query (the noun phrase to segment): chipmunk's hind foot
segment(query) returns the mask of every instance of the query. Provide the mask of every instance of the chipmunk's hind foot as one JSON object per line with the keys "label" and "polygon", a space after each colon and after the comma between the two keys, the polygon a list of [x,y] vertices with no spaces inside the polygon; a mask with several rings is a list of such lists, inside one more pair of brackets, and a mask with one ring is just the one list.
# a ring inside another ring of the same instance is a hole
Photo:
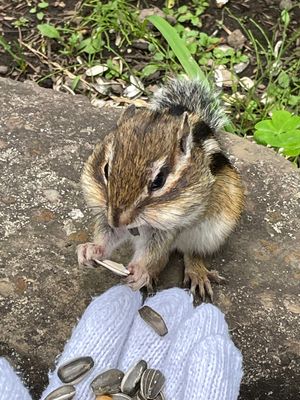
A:
{"label": "chipmunk's hind foot", "polygon": [[190,289],[193,295],[196,295],[198,289],[201,299],[204,301],[207,293],[207,295],[213,303],[213,291],[211,286],[211,282],[215,282],[219,284],[225,281],[225,278],[221,277],[215,269],[210,271],[207,269],[202,257],[196,255],[184,254],[185,271],[184,284],[186,285],[190,285]]}

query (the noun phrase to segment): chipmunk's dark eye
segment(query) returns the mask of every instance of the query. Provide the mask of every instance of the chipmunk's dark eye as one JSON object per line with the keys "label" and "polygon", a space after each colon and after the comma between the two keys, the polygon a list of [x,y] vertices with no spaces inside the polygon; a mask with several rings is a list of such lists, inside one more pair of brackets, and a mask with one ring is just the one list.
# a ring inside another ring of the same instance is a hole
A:
{"label": "chipmunk's dark eye", "polygon": [[107,181],[108,179],[108,167],[109,169],[108,163],[107,163],[104,168],[104,174]]}
{"label": "chipmunk's dark eye", "polygon": [[149,190],[151,191],[155,191],[163,187],[166,181],[169,171],[168,167],[162,167],[160,171],[150,185]]}

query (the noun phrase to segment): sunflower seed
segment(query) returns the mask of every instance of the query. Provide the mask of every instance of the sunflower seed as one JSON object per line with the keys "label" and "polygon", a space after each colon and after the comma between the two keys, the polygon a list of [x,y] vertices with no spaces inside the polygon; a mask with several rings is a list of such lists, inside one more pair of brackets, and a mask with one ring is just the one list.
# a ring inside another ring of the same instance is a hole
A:
{"label": "sunflower seed", "polygon": [[121,383],[121,391],[126,394],[132,396],[137,392],[139,385],[140,380],[142,375],[147,368],[147,364],[146,361],[142,360],[128,370],[125,374]]}
{"label": "sunflower seed", "polygon": [[92,369],[94,365],[94,360],[90,357],[81,357],[75,359],[60,366],[57,373],[60,380],[64,383],[69,383],[78,382],[79,377],[80,379],[84,377],[84,375]]}
{"label": "sunflower seed", "polygon": [[139,308],[139,313],[142,319],[155,330],[155,332],[159,334],[161,336],[165,336],[168,332],[167,326],[166,325],[162,317],[154,310],[150,307],[149,306],[145,306],[140,309]]}
{"label": "sunflower seed", "polygon": [[44,400],[69,400],[73,399],[74,396],[76,391],[74,386],[72,385],[66,385],[58,388],[51,392]]}
{"label": "sunflower seed", "polygon": [[87,76],[94,76],[99,75],[108,70],[108,67],[104,65],[96,65],[86,70],[85,72]]}
{"label": "sunflower seed", "polygon": [[120,276],[128,276],[130,273],[125,267],[123,264],[117,263],[113,261],[109,260],[103,260],[103,261],[94,259],[96,260],[93,261],[99,265],[100,265],[108,269],[116,274]]}
{"label": "sunflower seed", "polygon": [[132,398],[127,395],[123,393],[116,393],[118,394],[113,394],[112,396],[112,400],[132,400]]}
{"label": "sunflower seed", "polygon": [[163,374],[158,370],[154,369],[147,369],[143,374],[141,380],[141,392],[143,396],[147,399],[155,399],[159,394],[160,393],[165,382],[165,378]]}
{"label": "sunflower seed", "polygon": [[99,375],[91,382],[91,386],[94,393],[97,396],[104,394],[115,394],[120,392],[120,384],[124,376],[123,372],[117,369],[111,369],[104,372]]}
{"label": "sunflower seed", "polygon": [[158,396],[153,400],[165,400],[165,397],[163,393],[162,392],[158,394]]}
{"label": "sunflower seed", "polygon": [[144,398],[140,390],[134,397],[133,400],[148,400]]}

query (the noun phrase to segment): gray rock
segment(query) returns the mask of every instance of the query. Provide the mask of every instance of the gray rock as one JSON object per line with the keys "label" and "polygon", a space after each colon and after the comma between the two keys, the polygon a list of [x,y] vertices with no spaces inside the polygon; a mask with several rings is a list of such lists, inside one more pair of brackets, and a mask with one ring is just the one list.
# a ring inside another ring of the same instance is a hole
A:
{"label": "gray rock", "polygon": [[236,29],[228,36],[227,41],[229,45],[236,49],[240,49],[244,46],[246,39],[246,38],[243,34],[239,29]]}
{"label": "gray rock", "polygon": [[[74,326],[93,297],[100,294],[121,280],[103,269],[86,269],[78,267],[75,253],[76,244],[90,241],[93,223],[80,191],[79,178],[83,162],[91,151],[94,143],[114,125],[120,111],[116,109],[94,109],[86,98],[43,89],[30,82],[22,83],[0,78],[0,171],[0,271],[5,297],[0,297],[0,354],[6,356],[21,374],[34,399],[39,399],[47,381],[47,373],[70,336]],[[236,136],[223,134],[224,145],[234,155],[230,157],[241,173],[247,192],[246,208],[238,227],[219,253],[212,258],[210,267],[226,277],[226,285],[214,286],[215,303],[225,314],[234,341],[243,354],[244,375],[239,400],[267,399],[278,400],[296,400],[299,390],[296,378],[300,375],[299,324],[299,276],[300,253],[299,249],[300,181],[299,171],[287,161],[269,149]],[[159,281],[159,289],[182,285],[183,271],[182,256],[173,254]],[[73,221],[77,232],[65,232],[63,223],[72,209],[81,209],[85,218]],[[113,256],[114,261],[126,264],[130,256],[130,249],[125,246]],[[44,191],[50,188],[58,190],[62,201],[52,204],[44,197]],[[57,328],[54,335],[53,326]]]}

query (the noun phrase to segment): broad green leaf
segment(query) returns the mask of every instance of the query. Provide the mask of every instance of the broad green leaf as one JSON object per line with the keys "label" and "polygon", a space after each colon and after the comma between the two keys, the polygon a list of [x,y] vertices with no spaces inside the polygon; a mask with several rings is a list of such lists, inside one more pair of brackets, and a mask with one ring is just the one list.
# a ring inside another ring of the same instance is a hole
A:
{"label": "broad green leaf", "polygon": [[59,39],[60,37],[59,31],[52,25],[48,24],[38,24],[37,27],[43,36],[50,38]]}
{"label": "broad green leaf", "polygon": [[262,126],[262,123],[264,122],[265,129],[260,128],[254,133],[254,137],[257,142],[263,144],[268,144],[274,147],[278,147],[278,148],[282,147],[286,149],[288,148],[292,148],[300,146],[300,130],[294,129],[296,130],[292,130],[281,132],[275,129],[271,130],[266,123],[270,121],[263,121],[256,125]]}
{"label": "broad green leaf", "polygon": [[165,20],[161,17],[153,15],[147,18],[161,33],[175,54],[186,73],[190,78],[197,78],[201,80],[208,85],[208,82],[203,72],[190,53],[182,39],[178,35],[175,29]]}
{"label": "broad green leaf", "polygon": [[188,11],[188,7],[186,5],[182,5],[184,6],[179,7],[177,11],[179,14],[184,14]]}
{"label": "broad green leaf", "polygon": [[272,121],[275,129],[282,131],[284,131],[297,128],[300,118],[296,116],[297,117],[293,117],[288,111],[282,110],[277,111],[273,112],[272,117]]}
{"label": "broad green leaf", "polygon": [[300,155],[300,146],[296,147],[287,149],[284,149],[283,154],[287,156],[292,156],[296,157]]}
{"label": "broad green leaf", "polygon": [[264,120],[259,122],[255,125],[255,129],[260,131],[264,131],[273,133],[274,131],[274,126],[271,120]]}

